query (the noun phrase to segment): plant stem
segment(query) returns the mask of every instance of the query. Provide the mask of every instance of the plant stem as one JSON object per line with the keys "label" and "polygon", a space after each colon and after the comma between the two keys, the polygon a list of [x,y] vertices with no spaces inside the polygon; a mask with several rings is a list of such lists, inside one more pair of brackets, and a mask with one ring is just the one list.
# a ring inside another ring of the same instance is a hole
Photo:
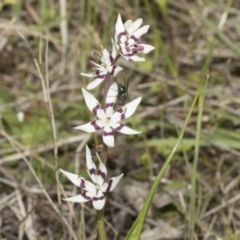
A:
{"label": "plant stem", "polygon": [[106,232],[104,224],[103,210],[97,210],[97,225],[99,237],[100,240],[107,240]]}
{"label": "plant stem", "polygon": [[[110,87],[111,74],[109,73],[107,73],[104,81],[104,102],[106,105],[106,100],[108,91]],[[105,105],[104,108],[105,110]]]}
{"label": "plant stem", "polygon": [[[110,87],[110,84],[111,80],[110,82],[111,77],[111,73],[107,73],[104,81],[104,101],[106,104],[106,99],[108,91]],[[120,57],[121,56],[119,53],[113,61],[111,65],[114,65]]]}
{"label": "plant stem", "polygon": [[119,53],[113,61],[111,65],[115,64],[117,61],[121,56]]}

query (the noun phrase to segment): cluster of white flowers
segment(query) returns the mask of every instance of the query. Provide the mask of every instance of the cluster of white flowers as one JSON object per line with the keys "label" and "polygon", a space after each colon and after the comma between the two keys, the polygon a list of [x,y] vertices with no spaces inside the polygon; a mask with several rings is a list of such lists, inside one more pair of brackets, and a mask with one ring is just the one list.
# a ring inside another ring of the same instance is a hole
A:
{"label": "cluster of white flowers", "polygon": [[[113,129],[124,134],[132,135],[141,133],[122,124],[122,121],[130,117],[134,113],[142,98],[140,97],[116,109],[113,109],[117,106],[116,102],[119,97],[119,86],[116,82],[110,83],[110,78],[111,76],[115,77],[123,68],[115,65],[117,61],[121,56],[127,60],[140,61],[146,60],[136,55],[140,53],[146,54],[155,48],[153,46],[141,43],[141,36],[147,32],[149,28],[149,24],[141,27],[142,21],[141,17],[135,21],[129,20],[124,23],[122,21],[121,15],[119,14],[116,22],[114,39],[112,39],[112,50],[110,53],[105,49],[103,47],[101,53],[94,52],[93,55],[100,63],[90,61],[90,63],[94,68],[94,73],[81,73],[81,75],[95,79],[87,85],[87,89],[90,90],[95,88],[103,82],[107,88],[107,93],[105,97],[105,103],[104,108],[95,97],[83,88],[82,91],[86,104],[90,111],[95,115],[96,119],[89,122],[83,125],[74,128],[77,129],[92,133],[98,130],[103,129],[102,139],[105,144],[110,147],[114,147],[115,142],[114,139]],[[109,192],[113,190],[123,176],[123,174],[106,181],[107,169],[96,152],[96,154],[99,161],[98,171],[92,159],[90,149],[86,145],[86,154],[87,170],[89,175],[93,182],[92,183],[74,174],[61,170],[61,172],[65,175],[76,185],[82,188],[85,191],[79,195],[65,199],[66,201],[79,202],[84,202],[92,200],[95,209],[100,210],[104,207],[105,201],[104,192]]]}

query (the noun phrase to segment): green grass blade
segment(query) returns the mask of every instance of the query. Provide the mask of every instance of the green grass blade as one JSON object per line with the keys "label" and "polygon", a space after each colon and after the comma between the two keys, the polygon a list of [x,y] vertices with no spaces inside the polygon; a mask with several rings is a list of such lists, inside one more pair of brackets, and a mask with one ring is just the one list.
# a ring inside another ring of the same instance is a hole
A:
{"label": "green grass blade", "polygon": [[189,120],[197,100],[202,90],[203,86],[205,82],[208,77],[206,75],[202,81],[198,89],[185,121],[179,137],[175,145],[172,150],[163,166],[160,170],[151,188],[147,198],[137,218],[128,233],[125,239],[128,240],[133,240],[140,239],[140,235],[142,230],[143,224],[150,206],[156,192],[163,176],[175,153],[177,149],[180,144],[182,139]]}
{"label": "green grass blade", "polygon": [[191,191],[190,206],[189,233],[189,239],[193,240],[194,238],[194,233],[196,221],[196,189],[197,171],[198,159],[199,155],[200,141],[201,134],[202,118],[204,103],[205,92],[206,92],[207,81],[206,80],[204,87],[204,89],[199,96],[198,105],[198,110],[197,127],[196,136],[195,147],[194,156],[193,167],[191,173]]}

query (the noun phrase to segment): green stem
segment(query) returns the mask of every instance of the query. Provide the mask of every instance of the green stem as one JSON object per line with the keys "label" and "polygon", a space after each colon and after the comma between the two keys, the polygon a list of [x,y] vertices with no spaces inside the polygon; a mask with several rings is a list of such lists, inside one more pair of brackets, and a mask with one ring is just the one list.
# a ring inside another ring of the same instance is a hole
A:
{"label": "green stem", "polygon": [[103,210],[97,210],[97,225],[99,237],[100,240],[107,240],[106,232],[104,224]]}
{"label": "green stem", "polygon": [[194,235],[196,222],[196,201],[197,181],[197,170],[199,155],[200,139],[201,135],[202,119],[203,110],[205,93],[206,93],[206,87],[208,82],[208,78],[207,77],[205,84],[201,93],[199,96],[198,103],[198,113],[197,124],[196,139],[194,155],[194,160],[192,169],[191,184],[192,185],[190,203],[190,222],[189,235],[189,239],[193,240],[194,239]]}

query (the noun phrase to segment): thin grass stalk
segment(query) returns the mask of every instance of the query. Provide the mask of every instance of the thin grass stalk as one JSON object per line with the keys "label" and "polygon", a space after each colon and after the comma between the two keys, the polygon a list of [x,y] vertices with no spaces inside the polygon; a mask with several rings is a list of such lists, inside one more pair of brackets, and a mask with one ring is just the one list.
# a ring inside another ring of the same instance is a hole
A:
{"label": "thin grass stalk", "polygon": [[[200,140],[201,135],[202,119],[204,99],[206,90],[207,80],[203,89],[203,90],[199,96],[198,103],[198,112],[197,123],[196,140],[195,145],[194,158],[193,165],[191,173],[191,189],[190,208],[190,213],[189,224],[190,222],[189,229],[189,239],[193,240],[194,238],[194,233],[196,222],[196,189],[197,173],[197,169],[199,156]],[[208,77],[207,75],[207,79],[208,81]]]}
{"label": "thin grass stalk", "polygon": [[57,184],[57,191],[58,201],[59,205],[61,203],[61,199],[59,187],[59,180],[58,161],[58,154],[57,137],[57,133],[56,128],[54,115],[51,98],[49,90],[49,85],[48,66],[48,48],[49,44],[48,37],[47,37],[45,53],[45,67],[46,89],[47,99],[48,105],[47,103],[49,115],[50,118],[52,137],[54,148],[55,169],[55,176]]}

